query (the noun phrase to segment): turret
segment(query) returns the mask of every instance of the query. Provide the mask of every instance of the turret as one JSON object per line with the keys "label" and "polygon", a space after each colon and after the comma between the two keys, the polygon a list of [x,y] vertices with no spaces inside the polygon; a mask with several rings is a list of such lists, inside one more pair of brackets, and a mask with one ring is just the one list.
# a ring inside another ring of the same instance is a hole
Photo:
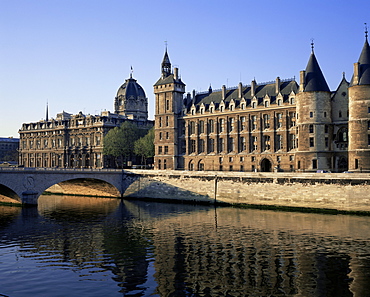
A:
{"label": "turret", "polygon": [[305,70],[300,72],[300,87],[299,92],[296,97],[297,124],[299,133],[298,138],[298,145],[296,163],[297,170],[315,171],[319,169],[327,170],[331,170],[331,157],[330,152],[329,137],[327,127],[332,123],[331,114],[331,93],[329,88],[315,55],[312,42],[312,51]]}
{"label": "turret", "polygon": [[369,132],[370,122],[370,49],[368,41],[368,32],[366,27],[365,36],[365,42],[360,55],[358,62],[354,63],[354,73],[348,90],[349,102],[349,123],[348,125],[349,131],[348,166],[350,171],[366,172],[370,172],[370,136]]}

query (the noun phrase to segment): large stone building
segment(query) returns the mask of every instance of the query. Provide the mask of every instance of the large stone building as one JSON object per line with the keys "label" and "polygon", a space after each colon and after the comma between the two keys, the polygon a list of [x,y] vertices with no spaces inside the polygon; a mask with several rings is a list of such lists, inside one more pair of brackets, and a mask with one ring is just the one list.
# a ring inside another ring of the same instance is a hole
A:
{"label": "large stone building", "polygon": [[135,123],[138,127],[147,129],[153,127],[153,121],[148,121],[148,101],[143,89],[131,75],[118,90],[117,95],[114,100],[115,113],[105,111],[98,115],[86,115],[81,112],[75,115],[64,112],[57,114],[56,119],[48,119],[47,115],[45,120],[31,123],[24,123],[19,131],[20,137],[19,164],[28,167],[93,168],[99,168],[110,167],[111,163],[109,157],[103,154],[103,138],[112,128],[120,126],[123,122],[128,121]]}
{"label": "large stone building", "polygon": [[11,137],[5,138],[0,137],[0,163],[4,162],[4,161],[8,163],[11,162],[11,164],[16,164],[18,159],[17,153],[18,155],[19,142],[19,138],[15,138]]}
{"label": "large stone building", "polygon": [[248,86],[241,83],[236,87],[214,90],[210,87],[207,92],[188,94],[184,98],[185,86],[178,74],[178,69],[174,68],[172,73],[170,60],[166,49],[162,65],[161,76],[154,86],[155,100],[155,169],[163,169],[249,171],[327,171],[340,172],[348,170],[355,171],[370,171],[370,50],[366,31],[366,39],[358,62],[354,64],[354,72],[351,82],[347,81],[344,76],[336,90],[330,90],[316,58],[313,47],[306,69],[300,72],[299,84],[293,79],[282,80],[278,77],[274,81],[266,83],[257,83],[254,79]]}

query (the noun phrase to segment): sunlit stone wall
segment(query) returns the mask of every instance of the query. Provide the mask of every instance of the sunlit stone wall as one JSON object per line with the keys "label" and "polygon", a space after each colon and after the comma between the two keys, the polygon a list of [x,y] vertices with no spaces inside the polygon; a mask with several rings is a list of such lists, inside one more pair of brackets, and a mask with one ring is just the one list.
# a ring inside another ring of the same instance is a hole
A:
{"label": "sunlit stone wall", "polygon": [[329,209],[349,211],[370,211],[370,174],[350,173],[346,174],[318,173],[313,174],[305,173],[255,173],[219,172],[153,171],[144,171],[132,170],[126,177],[127,189],[123,196],[129,197],[200,201],[210,203],[219,202],[288,207],[295,207]]}

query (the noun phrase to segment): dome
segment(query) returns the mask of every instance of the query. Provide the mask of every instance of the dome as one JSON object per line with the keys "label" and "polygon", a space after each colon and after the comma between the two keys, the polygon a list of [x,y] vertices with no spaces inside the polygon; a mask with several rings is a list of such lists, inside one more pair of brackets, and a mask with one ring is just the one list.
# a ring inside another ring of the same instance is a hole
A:
{"label": "dome", "polygon": [[126,98],[127,99],[136,99],[146,98],[146,96],[144,90],[137,82],[137,81],[130,76],[130,78],[126,80],[124,84],[119,88],[117,93],[117,97],[121,97],[122,96]]}

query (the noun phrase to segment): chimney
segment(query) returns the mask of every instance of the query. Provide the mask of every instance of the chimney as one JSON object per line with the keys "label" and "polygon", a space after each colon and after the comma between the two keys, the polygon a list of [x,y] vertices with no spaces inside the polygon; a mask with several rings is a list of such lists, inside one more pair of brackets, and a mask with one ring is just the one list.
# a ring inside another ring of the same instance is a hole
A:
{"label": "chimney", "polygon": [[186,107],[191,101],[191,96],[190,92],[188,92],[185,99],[184,98],[184,103]]}
{"label": "chimney", "polygon": [[353,81],[353,85],[358,85],[359,83],[360,73],[359,69],[360,63],[358,62],[356,63],[354,63],[354,72]]}
{"label": "chimney", "polygon": [[174,80],[178,80],[178,69],[176,66],[174,69]]}
{"label": "chimney", "polygon": [[299,91],[302,91],[300,92],[304,91],[306,83],[305,81],[305,77],[306,71],[302,70],[304,71],[300,71],[300,84]]}
{"label": "chimney", "polygon": [[224,85],[222,85],[222,100],[225,100],[226,96],[226,86]]}
{"label": "chimney", "polygon": [[243,94],[242,93],[242,84],[243,83],[239,82],[238,87],[238,95],[239,99],[241,99]]}
{"label": "chimney", "polygon": [[255,78],[251,83],[251,97],[254,97],[256,92],[256,83]]}
{"label": "chimney", "polygon": [[275,85],[275,89],[277,96],[280,92],[280,79],[278,76],[276,79]]}

